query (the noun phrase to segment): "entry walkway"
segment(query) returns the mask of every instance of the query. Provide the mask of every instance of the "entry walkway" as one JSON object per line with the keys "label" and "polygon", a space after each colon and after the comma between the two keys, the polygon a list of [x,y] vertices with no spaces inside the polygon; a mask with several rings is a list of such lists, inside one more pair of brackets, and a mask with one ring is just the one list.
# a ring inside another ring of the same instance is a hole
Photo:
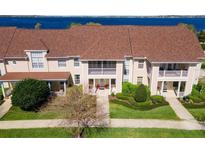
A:
{"label": "entry walkway", "polygon": [[179,101],[176,97],[177,96],[175,96],[171,94],[172,95],[167,95],[166,99],[169,103],[171,107],[180,119],[185,120],[189,120],[197,122],[195,119]]}
{"label": "entry walkway", "polygon": [[12,105],[11,104],[11,99],[9,98],[4,100],[6,101],[1,105],[0,106],[0,118],[4,116],[8,111]]}
{"label": "entry walkway", "polygon": [[101,117],[99,118],[102,119],[99,125],[109,125],[110,121],[109,120],[109,100],[108,95],[109,91],[106,89],[104,90],[98,90],[96,94],[97,100],[97,116]]}

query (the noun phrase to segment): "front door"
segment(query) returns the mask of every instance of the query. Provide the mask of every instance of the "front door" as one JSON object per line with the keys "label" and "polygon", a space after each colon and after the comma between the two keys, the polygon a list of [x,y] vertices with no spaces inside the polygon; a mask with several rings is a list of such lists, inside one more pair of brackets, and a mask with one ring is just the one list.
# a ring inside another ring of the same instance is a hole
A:
{"label": "front door", "polygon": [[98,89],[103,90],[104,90],[105,86],[105,84],[104,79],[100,79],[100,88]]}

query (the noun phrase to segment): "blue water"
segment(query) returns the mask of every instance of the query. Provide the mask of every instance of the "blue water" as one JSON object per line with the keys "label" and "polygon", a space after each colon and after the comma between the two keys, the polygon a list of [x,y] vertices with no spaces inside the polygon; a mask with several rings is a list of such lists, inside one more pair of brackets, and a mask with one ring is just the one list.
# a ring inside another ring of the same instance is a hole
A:
{"label": "blue water", "polygon": [[176,17],[172,18],[164,17],[163,18],[157,17],[148,17],[144,18],[140,17],[41,17],[21,17],[17,16],[7,17],[0,16],[0,26],[15,26],[21,28],[34,28],[34,25],[38,22],[42,24],[42,29],[60,29],[67,28],[72,22],[84,24],[88,22],[95,22],[100,23],[103,25],[176,25],[179,23],[183,23],[192,24],[196,27],[198,31],[205,29],[205,17]]}

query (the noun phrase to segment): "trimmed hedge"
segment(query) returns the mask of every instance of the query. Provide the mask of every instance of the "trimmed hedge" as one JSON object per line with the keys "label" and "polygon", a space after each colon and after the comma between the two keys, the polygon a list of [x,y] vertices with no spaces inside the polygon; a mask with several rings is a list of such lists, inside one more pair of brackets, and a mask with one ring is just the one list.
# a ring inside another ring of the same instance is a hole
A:
{"label": "trimmed hedge", "polygon": [[166,104],[167,102],[163,96],[157,95],[152,95],[150,98],[153,104]]}
{"label": "trimmed hedge", "polygon": [[130,98],[122,93],[117,93],[116,96],[118,99],[126,100],[130,100],[128,99]]}
{"label": "trimmed hedge", "polygon": [[48,97],[50,93],[49,88],[46,82],[33,79],[26,79],[17,83],[12,92],[12,98],[11,98],[13,106],[17,106],[24,110],[36,110]]}
{"label": "trimmed hedge", "polygon": [[147,88],[142,84],[140,85],[136,88],[134,95],[134,98],[136,102],[145,102],[148,98]]}
{"label": "trimmed hedge", "polygon": [[122,86],[122,91],[123,95],[130,96],[134,96],[135,91],[138,86],[139,85],[135,85],[129,82],[124,82]]}

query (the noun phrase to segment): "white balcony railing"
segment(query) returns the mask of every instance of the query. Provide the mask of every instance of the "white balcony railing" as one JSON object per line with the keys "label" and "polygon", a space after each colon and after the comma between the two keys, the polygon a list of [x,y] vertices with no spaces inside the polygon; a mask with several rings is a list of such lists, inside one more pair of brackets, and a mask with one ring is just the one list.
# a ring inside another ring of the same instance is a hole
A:
{"label": "white balcony railing", "polygon": [[88,74],[91,75],[112,75],[116,74],[116,68],[88,68]]}
{"label": "white balcony railing", "polygon": [[173,70],[175,71],[171,70],[162,70],[164,71],[159,71],[159,77],[187,77],[188,75],[188,71],[186,70]]}

